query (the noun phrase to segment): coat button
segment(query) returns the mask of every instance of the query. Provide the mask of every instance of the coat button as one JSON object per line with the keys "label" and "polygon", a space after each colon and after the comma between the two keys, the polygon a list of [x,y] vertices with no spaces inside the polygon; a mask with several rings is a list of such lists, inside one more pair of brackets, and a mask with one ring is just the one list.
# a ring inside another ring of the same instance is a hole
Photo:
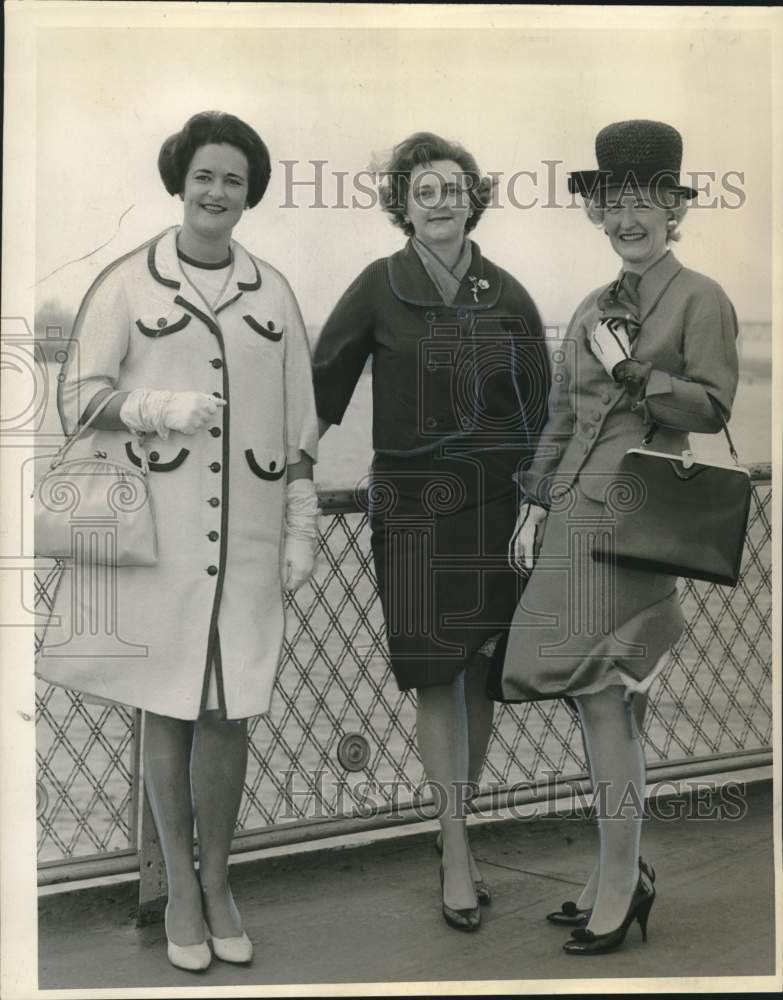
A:
{"label": "coat button", "polygon": [[275,471],[277,465],[276,461],[272,460],[269,464],[269,470],[273,472]]}
{"label": "coat button", "polygon": [[219,358],[215,358],[210,361],[213,368],[218,369],[223,368],[223,361]]}
{"label": "coat button", "polygon": [[153,462],[157,462],[159,460],[160,456],[158,452],[154,451],[149,453],[149,460]]}
{"label": "coat button", "polygon": [[215,576],[218,572],[218,568],[214,565],[210,565],[207,569],[207,573],[211,576]]}
{"label": "coat button", "polygon": [[218,540],[219,536],[218,532],[213,530],[208,533],[207,536],[209,540],[214,542]]}
{"label": "coat button", "polygon": [[221,471],[221,464],[218,462],[212,462],[209,467],[213,473],[217,473]]}
{"label": "coat button", "polygon": [[587,431],[587,433],[588,437],[592,439],[596,436],[596,429],[592,427]]}
{"label": "coat button", "polygon": [[221,436],[221,429],[218,427],[210,427],[209,432],[212,436],[216,438]]}
{"label": "coat button", "polygon": [[223,398],[221,393],[217,391],[215,392],[213,392],[212,395],[217,398]]}
{"label": "coat button", "polygon": [[220,500],[216,497],[212,497],[207,501],[211,507],[218,507],[220,504]]}
{"label": "coat button", "polygon": [[597,410],[593,411],[592,416],[593,420],[597,422],[600,422],[602,416],[601,412],[602,411]]}
{"label": "coat button", "polygon": [[431,429],[437,427],[437,420],[432,417],[428,417],[425,421],[425,426]]}
{"label": "coat button", "polygon": [[157,327],[160,329],[164,328],[167,324],[165,317],[160,317],[157,321]]}
{"label": "coat button", "polygon": [[604,404],[608,404],[609,403],[611,398],[609,394],[608,393],[604,393],[601,398],[601,399]]}
{"label": "coat button", "polygon": [[272,321],[270,319],[267,323],[267,327],[269,331],[274,331],[275,329],[275,323]]}

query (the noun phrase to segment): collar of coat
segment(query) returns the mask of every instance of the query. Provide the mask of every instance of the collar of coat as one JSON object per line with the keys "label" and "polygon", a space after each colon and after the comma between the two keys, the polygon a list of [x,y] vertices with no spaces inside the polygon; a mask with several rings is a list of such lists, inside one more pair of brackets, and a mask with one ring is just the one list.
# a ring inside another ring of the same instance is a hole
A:
{"label": "collar of coat", "polygon": [[[183,285],[183,275],[177,254],[176,237],[180,227],[172,227],[164,232],[149,244],[147,259],[149,270],[154,280],[165,287],[180,291]],[[262,279],[255,261],[241,245],[232,239],[230,247],[233,263],[233,271],[228,284],[215,308],[215,313],[237,299],[246,291],[255,291],[261,287]],[[187,281],[184,288],[188,288]]]}
{"label": "collar of coat", "polygon": [[640,325],[648,317],[664,294],[673,280],[683,267],[670,250],[666,253],[643,273],[639,285],[639,292],[640,312],[639,319]]}
{"label": "collar of coat", "polygon": [[[437,289],[430,278],[412,244],[409,240],[403,249],[388,258],[387,267],[391,288],[397,298],[413,305],[443,308],[445,304]],[[477,244],[471,240],[472,256],[471,265],[462,280],[451,309],[468,308],[475,311],[488,309],[496,305],[502,289],[502,279],[499,269],[490,261],[483,257]]]}

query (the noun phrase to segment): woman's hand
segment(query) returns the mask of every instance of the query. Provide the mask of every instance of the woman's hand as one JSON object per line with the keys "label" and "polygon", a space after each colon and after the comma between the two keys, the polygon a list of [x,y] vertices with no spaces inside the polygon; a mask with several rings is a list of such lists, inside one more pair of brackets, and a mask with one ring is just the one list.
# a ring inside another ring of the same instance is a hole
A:
{"label": "woman's hand", "polygon": [[614,377],[613,373],[615,366],[631,357],[631,351],[630,342],[624,325],[621,321],[614,319],[608,319],[598,323],[590,335],[590,346],[593,353],[610,377]]}
{"label": "woman's hand", "polygon": [[285,590],[294,593],[308,580],[312,573],[315,565],[315,542],[311,539],[288,534],[285,539],[281,567],[281,581]]}
{"label": "woman's hand", "polygon": [[510,566],[517,571],[528,573],[532,570],[540,547],[540,534],[537,530],[547,517],[547,511],[538,505],[530,502],[524,502],[520,508],[515,529],[510,542],[508,557]]}
{"label": "woman's hand", "polygon": [[171,397],[163,408],[162,421],[167,430],[172,430],[188,435],[194,434],[213,418],[219,407],[227,405],[225,400],[206,393],[193,391],[171,392]]}
{"label": "woman's hand", "polygon": [[124,426],[135,433],[155,433],[162,439],[167,439],[170,431],[174,430],[191,436],[213,418],[219,406],[225,406],[227,401],[207,393],[192,391],[173,392],[161,390],[137,389],[128,392],[118,414]]}

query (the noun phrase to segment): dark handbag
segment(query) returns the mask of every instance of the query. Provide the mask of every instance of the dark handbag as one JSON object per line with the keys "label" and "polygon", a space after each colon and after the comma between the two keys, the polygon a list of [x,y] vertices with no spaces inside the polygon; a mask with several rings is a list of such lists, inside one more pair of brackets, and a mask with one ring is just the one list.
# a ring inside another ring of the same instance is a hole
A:
{"label": "dark handbag", "polygon": [[95,420],[118,392],[112,392],[101,401],[88,420],[69,437],[49,464],[49,468],[36,485],[34,493],[35,553],[37,557],[89,559],[93,564],[115,566],[153,566],[158,563],[157,536],[148,483],[149,466],[145,449],[141,447],[141,470],[108,459],[105,452],[97,452],[92,456],[64,461],[67,454],[76,442],[86,434]]}
{"label": "dark handbag", "polygon": [[615,519],[613,541],[607,546],[596,547],[592,553],[594,559],[636,569],[669,574],[734,587],[738,582],[751,501],[751,483],[749,471],[741,467],[723,416],[715,401],[711,399],[728,441],[734,466],[697,462],[689,451],[674,455],[646,450],[658,426],[653,424],[642,443],[643,447],[627,451],[620,463],[606,502]]}

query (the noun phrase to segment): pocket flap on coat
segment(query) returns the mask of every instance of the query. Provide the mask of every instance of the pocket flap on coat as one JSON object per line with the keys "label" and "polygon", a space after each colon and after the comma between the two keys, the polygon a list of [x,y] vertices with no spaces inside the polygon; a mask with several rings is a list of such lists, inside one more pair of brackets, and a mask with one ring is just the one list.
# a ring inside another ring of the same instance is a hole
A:
{"label": "pocket flap on coat", "polygon": [[256,332],[270,341],[277,342],[281,340],[284,332],[282,324],[271,319],[262,322],[247,314],[243,316],[244,321]]}
{"label": "pocket flap on coat", "polygon": [[268,449],[245,449],[245,456],[251,471],[258,477],[264,480],[271,481],[279,480],[285,473],[287,464],[284,450]]}
{"label": "pocket flap on coat", "polygon": [[136,321],[137,328],[146,336],[152,338],[159,338],[183,330],[190,322],[192,317],[189,313],[178,310],[166,313],[162,310],[158,312],[149,312],[139,316]]}
{"label": "pocket flap on coat", "polygon": [[[178,468],[185,460],[190,453],[189,449],[182,448],[170,458],[163,459],[159,451],[152,447],[147,452],[150,471],[163,472],[171,471]],[[125,446],[126,453],[131,463],[137,467],[141,468],[141,459],[134,449],[131,441],[126,441]]]}

